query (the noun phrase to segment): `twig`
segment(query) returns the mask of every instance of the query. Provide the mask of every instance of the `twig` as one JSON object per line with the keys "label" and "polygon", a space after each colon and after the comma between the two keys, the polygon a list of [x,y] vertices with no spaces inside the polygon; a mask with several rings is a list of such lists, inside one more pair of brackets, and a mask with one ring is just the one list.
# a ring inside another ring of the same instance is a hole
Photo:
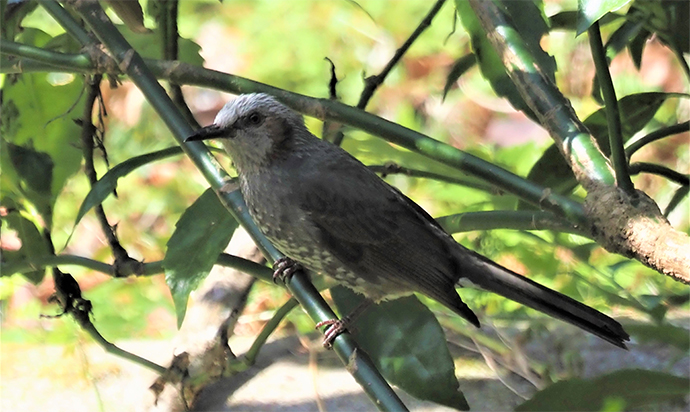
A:
{"label": "twig", "polygon": [[78,283],[70,274],[61,272],[58,268],[54,268],[53,273],[56,291],[53,300],[57,300],[62,309],[62,313],[54,316],[45,316],[48,317],[59,317],[67,314],[72,316],[80,326],[84,330],[108,352],[129,360],[151,369],[160,374],[165,372],[165,368],[155,363],[120,348],[108,341],[100,334],[91,321],[90,317],[92,306],[90,301],[82,297],[81,290]]}
{"label": "twig", "polygon": [[653,142],[669,136],[689,131],[690,129],[690,121],[685,122],[660,129],[650,133],[635,141],[625,148],[625,152],[628,158],[629,158],[636,152],[643,147]]}
{"label": "twig", "polygon": [[583,228],[574,226],[568,221],[549,212],[535,211],[523,211],[508,210],[504,211],[491,211],[469,212],[445,216],[435,219],[444,229],[450,233],[456,233],[477,230],[483,231],[497,229],[528,230],[553,230],[559,232],[576,234],[585,237],[590,238],[591,234]]}
{"label": "twig", "polygon": [[[446,0],[438,0],[417,27],[400,48],[397,49],[394,55],[381,72],[377,75],[370,76],[364,79],[365,85],[357,105],[358,109],[364,110],[369,101],[379,86],[383,83],[385,79],[394,67],[400,60],[414,42],[421,34],[425,30],[430,26],[433,19],[440,10]],[[340,145],[344,136],[341,132],[332,143]]]}
{"label": "twig", "polygon": [[[177,61],[179,56],[178,7],[179,5],[178,0],[159,1],[160,5],[163,9],[160,15],[162,20],[159,23],[161,28],[163,60]],[[185,101],[180,85],[171,81],[168,87],[168,92],[171,98],[189,124],[191,124],[195,129],[200,127]]]}
{"label": "twig", "polygon": [[[110,264],[79,256],[63,254],[33,258],[28,260],[10,263],[3,263],[1,268],[4,274],[25,273],[49,267],[68,266],[79,266],[103,273],[111,276],[115,276],[115,266]],[[273,283],[272,278],[273,271],[267,267],[237,256],[222,253],[217,259],[216,264],[237,269],[267,282]],[[141,276],[148,276],[163,273],[163,261],[155,261],[143,263],[143,268],[138,275]],[[318,285],[320,290],[322,285]]]}
{"label": "twig", "polygon": [[605,104],[612,163],[614,168],[617,184],[625,193],[630,194],[634,193],[634,186],[630,178],[627,159],[624,148],[619,107],[610,73],[608,69],[608,65],[605,51],[603,45],[598,22],[595,22],[588,30],[590,47],[596,70],[596,75],[600,85]]}
{"label": "twig", "polygon": [[690,177],[664,166],[646,162],[637,162],[631,164],[629,168],[632,175],[642,172],[659,175],[683,186],[687,186],[690,185]]}
{"label": "twig", "polygon": [[[88,90],[81,122],[81,139],[83,155],[85,163],[85,173],[89,181],[91,188],[97,183],[98,179],[95,169],[93,158],[94,152],[94,135],[97,130],[92,121],[92,112],[95,101],[100,95],[100,82],[103,75],[96,75],[89,81]],[[130,257],[125,249],[121,245],[114,229],[109,223],[101,203],[95,206],[95,212],[104,234],[115,258],[115,277],[125,277],[131,274],[138,274],[143,268],[143,264]]]}
{"label": "twig", "polygon": [[401,47],[397,49],[394,55],[382,71],[378,75],[370,76],[365,79],[365,87],[360,97],[360,99],[356,107],[360,109],[364,110],[367,104],[375,91],[383,82],[393,68],[407,51],[413,43],[421,34],[425,30],[430,26],[433,19],[440,10],[446,0],[438,0],[417,27]]}
{"label": "twig", "polygon": [[369,169],[380,174],[384,177],[388,175],[397,174],[403,174],[411,177],[426,178],[459,185],[487,192],[497,196],[502,194],[501,190],[492,186],[484,184],[480,182],[468,179],[457,178],[430,172],[403,167],[393,162],[390,162],[383,165],[372,165],[368,166]]}
{"label": "twig", "polygon": [[277,310],[273,316],[264,326],[259,334],[254,341],[249,349],[244,356],[244,361],[247,366],[253,365],[260,350],[263,346],[268,338],[278,326],[285,316],[293,309],[298,306],[298,302],[293,298],[291,298]]}
{"label": "twig", "polygon": [[[323,120],[322,134],[322,138],[328,141],[335,142],[341,142],[344,136],[343,133],[343,128],[341,124],[333,122],[328,119]],[[323,58],[330,64],[330,78],[328,87],[329,99],[337,101],[338,100],[336,87],[338,82],[335,66],[331,59],[327,57]]]}
{"label": "twig", "polygon": [[502,375],[498,369],[498,366],[496,361],[490,352],[485,350],[474,338],[470,336],[470,338],[473,342],[479,353],[482,357],[489,368],[493,371],[500,382],[507,388],[516,395],[526,401],[529,397],[522,394],[515,388],[508,383]]}

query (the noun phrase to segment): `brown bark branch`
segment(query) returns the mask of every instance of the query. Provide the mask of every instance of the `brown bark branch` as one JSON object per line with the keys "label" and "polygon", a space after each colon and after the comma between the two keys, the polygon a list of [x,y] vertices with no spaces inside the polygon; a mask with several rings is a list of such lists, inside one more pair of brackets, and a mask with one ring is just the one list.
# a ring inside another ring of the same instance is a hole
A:
{"label": "brown bark branch", "polygon": [[588,192],[585,209],[592,223],[591,232],[598,243],[608,251],[636,259],[647,266],[686,284],[690,284],[690,239],[688,235],[674,229],[662,214],[656,203],[643,192],[637,191],[632,197],[615,187],[603,186],[591,188]]}
{"label": "brown bark branch", "polygon": [[493,46],[502,58],[508,74],[524,100],[533,111],[559,147],[579,182],[588,193],[585,208],[592,235],[607,251],[635,259],[659,272],[679,281],[690,284],[690,239],[688,235],[673,228],[663,215],[654,201],[641,191],[637,191],[632,195],[626,195],[616,187],[612,171],[594,139],[576,116],[569,101],[542,71],[525,50],[515,51],[525,45],[514,35],[509,40],[505,37],[506,29],[497,30],[497,26],[509,26],[496,3],[471,0],[471,6],[477,15]]}

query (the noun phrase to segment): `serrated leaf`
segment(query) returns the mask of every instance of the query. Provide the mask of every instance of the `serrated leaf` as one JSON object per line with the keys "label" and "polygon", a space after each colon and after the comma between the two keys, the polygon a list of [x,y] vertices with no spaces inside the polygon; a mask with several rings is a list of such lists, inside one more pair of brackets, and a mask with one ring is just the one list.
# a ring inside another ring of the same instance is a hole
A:
{"label": "serrated leaf", "polygon": [[472,67],[476,64],[476,59],[475,54],[471,53],[466,55],[455,61],[451,68],[447,77],[443,92],[443,99],[444,101],[447,94],[458,79],[466,72]]}
{"label": "serrated leaf", "polygon": [[[460,410],[470,409],[455,377],[453,360],[447,348],[444,332],[433,314],[414,295],[389,301],[385,301],[369,308],[354,321],[351,332],[358,343],[375,362],[379,370],[388,381],[398,386],[410,394],[420,399],[428,400]],[[341,314],[347,316],[364,298],[344,287],[339,286],[331,289],[331,294]]]}
{"label": "serrated leaf", "polygon": [[95,183],[85,198],[80,207],[73,226],[73,230],[83,217],[87,213],[95,206],[102,203],[116,188],[118,179],[125,176],[138,168],[153,162],[177,155],[182,154],[182,149],[178,146],[160,150],[131,158],[117,165],[111,169]]}
{"label": "serrated leaf", "polygon": [[577,31],[576,35],[579,35],[586,31],[589,27],[608,13],[613,12],[618,10],[630,2],[632,0],[578,0],[578,16]]}
{"label": "serrated leaf", "polygon": [[[470,35],[473,49],[483,75],[490,83],[495,93],[499,96],[507,98],[513,107],[524,112],[527,116],[536,121],[536,116],[524,101],[513,83],[508,76],[503,61],[494,49],[487,35],[473,11],[468,2],[463,0],[456,0],[456,7],[461,18],[462,24]],[[543,74],[554,80],[556,67],[555,60],[542,49],[540,45],[541,37],[548,32],[548,26],[542,13],[537,4],[530,2],[501,1],[497,3],[510,25],[503,26],[502,30],[506,33],[508,43],[515,42],[523,42],[529,53],[531,58],[537,61]]]}
{"label": "serrated leaf", "polygon": [[629,410],[660,402],[683,400],[687,394],[690,380],[686,378],[648,370],[630,369],[617,371],[594,379],[574,379],[558,382],[537,393],[529,400],[518,406],[515,410],[519,412],[536,411],[601,411],[607,401],[616,398],[622,399],[626,405],[620,410]]}
{"label": "serrated leaf", "polygon": [[207,189],[182,215],[176,224],[175,230],[168,242],[166,253],[163,264],[167,284],[171,292],[175,306],[177,316],[178,328],[182,323],[186,312],[186,308],[189,295],[208,274],[220,254],[224,250],[238,225],[235,220],[222,204],[212,189]]}

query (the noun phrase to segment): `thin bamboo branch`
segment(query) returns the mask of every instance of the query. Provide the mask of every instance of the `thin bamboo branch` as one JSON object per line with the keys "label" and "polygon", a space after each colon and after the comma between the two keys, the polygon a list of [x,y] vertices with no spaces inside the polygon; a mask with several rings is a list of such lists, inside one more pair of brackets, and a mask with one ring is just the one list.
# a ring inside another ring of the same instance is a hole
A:
{"label": "thin bamboo branch", "polygon": [[[226,186],[230,179],[202,143],[185,144],[184,139],[194,131],[185,121],[143,60],[116,29],[96,2],[86,2],[72,1],[68,2],[81,16],[96,35],[110,51],[122,70],[127,73],[161,117],[190,158],[194,162],[236,220],[242,224],[267,258],[277,260],[281,255],[260,232],[246,212],[247,208],[239,191]],[[344,363],[351,366],[349,370],[378,408],[385,410],[401,410],[405,407],[374,366],[372,361],[365,356],[348,334],[344,334],[335,339],[334,349]],[[317,322],[335,318],[335,315],[304,274],[299,272],[294,275],[286,286],[313,319]]]}
{"label": "thin bamboo branch", "polygon": [[608,64],[599,28],[599,23],[595,22],[588,30],[590,47],[595,65],[597,75],[604,99],[612,161],[615,173],[617,185],[627,194],[632,194],[635,189],[630,177],[627,159],[624,148],[624,143],[622,132],[620,113],[615,91],[610,73],[608,68]]}
{"label": "thin bamboo branch", "polygon": [[628,147],[625,148],[625,152],[628,158],[643,147],[651,143],[669,136],[685,132],[690,131],[690,121],[685,121],[685,122],[656,130],[631,143]]}

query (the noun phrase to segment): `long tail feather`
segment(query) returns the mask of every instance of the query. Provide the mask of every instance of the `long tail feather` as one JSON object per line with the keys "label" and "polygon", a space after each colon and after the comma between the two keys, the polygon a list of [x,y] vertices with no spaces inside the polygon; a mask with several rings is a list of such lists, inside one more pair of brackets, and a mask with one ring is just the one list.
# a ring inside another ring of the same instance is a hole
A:
{"label": "long tail feather", "polygon": [[462,259],[460,275],[483,289],[490,291],[572,324],[597,336],[619,347],[627,349],[624,342],[629,340],[629,336],[618,322],[604,314],[567,296],[543,286],[527,278],[502,267],[478,254],[470,251],[478,259]]}

